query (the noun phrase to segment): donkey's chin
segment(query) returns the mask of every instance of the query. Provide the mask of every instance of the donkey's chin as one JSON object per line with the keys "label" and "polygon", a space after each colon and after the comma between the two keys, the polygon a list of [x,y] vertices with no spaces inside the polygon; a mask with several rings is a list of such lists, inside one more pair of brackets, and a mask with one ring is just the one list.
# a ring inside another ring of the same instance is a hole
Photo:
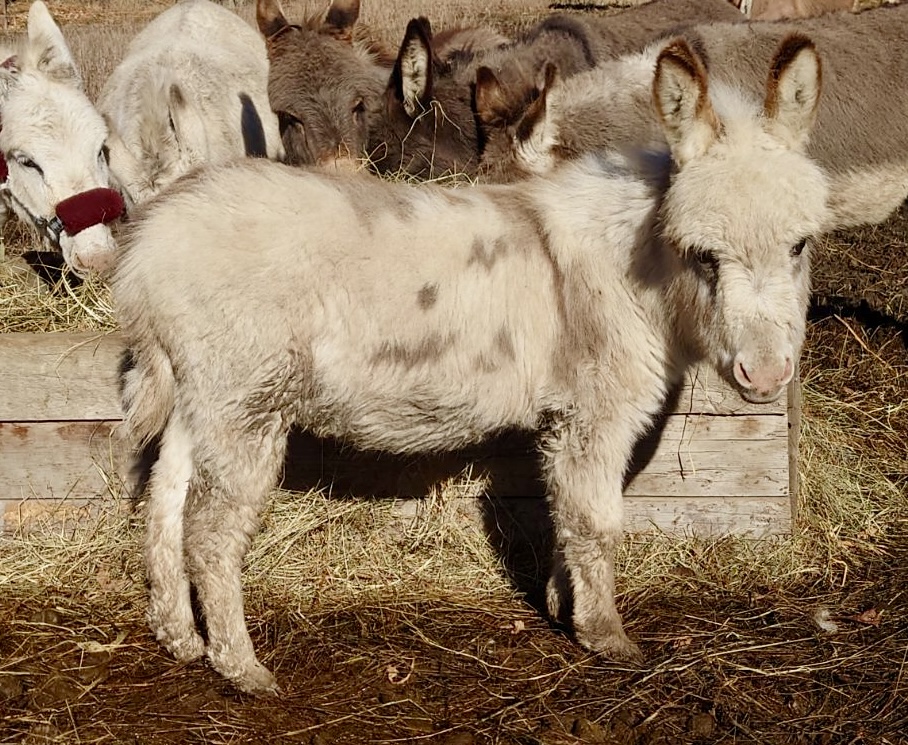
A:
{"label": "donkey's chin", "polygon": [[735,387],[741,397],[749,403],[758,404],[769,404],[778,400],[786,389],[787,385],[784,385],[778,389],[770,392],[747,389],[739,385],[735,385]]}

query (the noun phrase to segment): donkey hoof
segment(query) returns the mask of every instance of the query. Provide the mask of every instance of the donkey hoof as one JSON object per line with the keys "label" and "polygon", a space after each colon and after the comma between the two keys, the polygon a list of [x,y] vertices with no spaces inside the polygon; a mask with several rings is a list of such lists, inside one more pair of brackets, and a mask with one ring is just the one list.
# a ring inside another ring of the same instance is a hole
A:
{"label": "donkey hoof", "polygon": [[202,637],[193,629],[186,631],[176,632],[165,626],[154,628],[156,638],[175,659],[181,662],[190,662],[203,656],[205,652],[205,643]]}
{"label": "donkey hoof", "polygon": [[214,669],[234,684],[241,692],[261,696],[273,696],[278,694],[280,690],[274,675],[264,666],[255,660],[250,664],[231,664],[213,654],[209,648],[209,659]]}
{"label": "donkey hoof", "polygon": [[583,647],[618,662],[625,662],[635,665],[643,664],[645,658],[638,645],[630,640],[623,632],[609,633],[600,635],[578,632],[577,636],[578,640]]}
{"label": "donkey hoof", "polygon": [[234,683],[240,691],[257,696],[275,696],[281,691],[274,676],[268,669],[261,665],[256,665],[255,667],[247,671],[241,676],[233,679]]}
{"label": "donkey hoof", "polygon": [[201,636],[194,632],[192,635],[179,639],[172,640],[164,645],[169,651],[179,662],[189,662],[201,658],[205,652],[205,643]]}

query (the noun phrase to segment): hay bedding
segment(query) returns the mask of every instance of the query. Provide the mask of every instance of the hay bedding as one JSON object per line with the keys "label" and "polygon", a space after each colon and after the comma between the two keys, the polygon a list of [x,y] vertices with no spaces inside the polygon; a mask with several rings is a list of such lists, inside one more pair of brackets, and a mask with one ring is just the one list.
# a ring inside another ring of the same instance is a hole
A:
{"label": "hay bedding", "polygon": [[[816,272],[817,301],[802,364],[804,387],[800,531],[796,538],[763,542],[628,537],[621,558],[622,605],[628,629],[647,651],[647,666],[633,671],[586,654],[565,631],[546,624],[540,603],[547,549],[503,520],[492,540],[461,516],[463,496],[481,497],[485,485],[464,475],[429,495],[412,518],[401,518],[385,501],[350,500],[322,493],[276,493],[245,571],[247,614],[257,648],[285,688],[278,700],[255,700],[239,695],[202,663],[178,666],[152,640],[143,620],[145,601],[140,551],[142,504],[123,503],[77,522],[68,515],[0,539],[0,743],[349,743],[398,742],[538,744],[579,743],[843,743],[889,745],[908,742],[908,356],[906,352],[906,219],[905,211],[882,226],[833,235],[823,245]],[[6,331],[112,328],[113,321],[106,289],[101,283],[58,284],[54,292],[21,267],[27,240],[11,226],[6,229],[9,259],[0,265],[0,314]]]}

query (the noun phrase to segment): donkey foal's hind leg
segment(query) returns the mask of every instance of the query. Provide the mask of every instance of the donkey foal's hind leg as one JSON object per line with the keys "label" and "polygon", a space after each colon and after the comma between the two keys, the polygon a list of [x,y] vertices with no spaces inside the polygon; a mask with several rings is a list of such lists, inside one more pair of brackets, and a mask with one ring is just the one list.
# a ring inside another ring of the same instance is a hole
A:
{"label": "donkey foal's hind leg", "polygon": [[274,676],[257,660],[244,618],[241,573],[243,561],[259,523],[259,516],[271,488],[275,483],[286,445],[286,433],[278,434],[275,429],[250,433],[224,429],[218,441],[219,450],[209,449],[200,469],[206,481],[188,505],[186,550],[192,578],[202,607],[208,635],[208,656],[212,666],[245,693],[276,693],[278,689]]}
{"label": "donkey foal's hind leg", "polygon": [[179,660],[186,661],[200,657],[205,651],[204,641],[197,631],[190,600],[190,583],[185,571],[183,547],[185,502],[193,469],[192,443],[179,414],[174,414],[164,430],[158,459],[155,464],[150,477],[145,552],[146,570],[149,583],[149,605],[147,616],[150,627],[164,647]]}

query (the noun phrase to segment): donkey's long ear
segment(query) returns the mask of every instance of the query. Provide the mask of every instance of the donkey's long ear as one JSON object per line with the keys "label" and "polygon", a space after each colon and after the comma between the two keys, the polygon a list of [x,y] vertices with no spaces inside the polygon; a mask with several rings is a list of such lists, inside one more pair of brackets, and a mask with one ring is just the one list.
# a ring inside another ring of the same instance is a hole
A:
{"label": "donkey's long ear", "polygon": [[19,60],[17,55],[13,52],[3,48],[0,52],[0,105],[5,100],[10,90],[16,83],[19,73]]}
{"label": "donkey's long ear", "polygon": [[664,47],[657,58],[653,91],[654,103],[675,161],[680,165],[704,153],[715,140],[720,132],[720,123],[710,101],[708,93],[708,79],[705,65],[700,57],[683,38],[677,38]]}
{"label": "donkey's long ear", "polygon": [[259,30],[266,40],[277,34],[289,25],[287,20],[283,13],[279,0],[257,0],[256,7],[256,19]]}
{"label": "donkey's long ear", "polygon": [[549,90],[559,77],[557,65],[547,61],[534,82],[524,80],[514,84],[514,90],[508,90],[489,67],[483,66],[479,67],[476,74],[474,97],[474,104],[477,116],[484,125],[495,127],[502,127],[514,122],[521,122],[521,126],[533,128],[546,111],[546,98]]}
{"label": "donkey's long ear", "polygon": [[540,167],[545,170],[550,167],[553,147],[558,138],[557,126],[549,115],[548,94],[559,78],[558,68],[553,62],[547,62],[541,72],[536,85],[536,96],[528,103],[522,116],[517,123],[515,135],[518,149],[526,164],[531,167]]}
{"label": "donkey's long ear", "polygon": [[401,102],[406,113],[411,117],[415,117],[426,108],[433,92],[433,58],[431,26],[427,18],[421,17],[409,21],[391,76],[389,85],[397,99]]}
{"label": "donkey's long ear", "polygon": [[805,146],[816,117],[822,81],[822,68],[819,55],[812,41],[802,34],[794,33],[784,39],[772,62],[767,87],[764,110],[771,132],[797,149]]}
{"label": "donkey's long ear", "polygon": [[82,80],[73,56],[60,29],[53,19],[46,5],[40,0],[35,0],[30,7],[27,24],[27,63],[52,78],[81,88]]}
{"label": "donkey's long ear", "polygon": [[351,43],[353,39],[353,27],[358,19],[360,10],[360,0],[333,0],[326,14],[323,30],[338,39]]}
{"label": "donkey's long ear", "polygon": [[506,122],[508,111],[508,97],[496,74],[488,66],[481,66],[477,69],[475,82],[474,101],[477,116],[482,123],[489,126],[500,126]]}

